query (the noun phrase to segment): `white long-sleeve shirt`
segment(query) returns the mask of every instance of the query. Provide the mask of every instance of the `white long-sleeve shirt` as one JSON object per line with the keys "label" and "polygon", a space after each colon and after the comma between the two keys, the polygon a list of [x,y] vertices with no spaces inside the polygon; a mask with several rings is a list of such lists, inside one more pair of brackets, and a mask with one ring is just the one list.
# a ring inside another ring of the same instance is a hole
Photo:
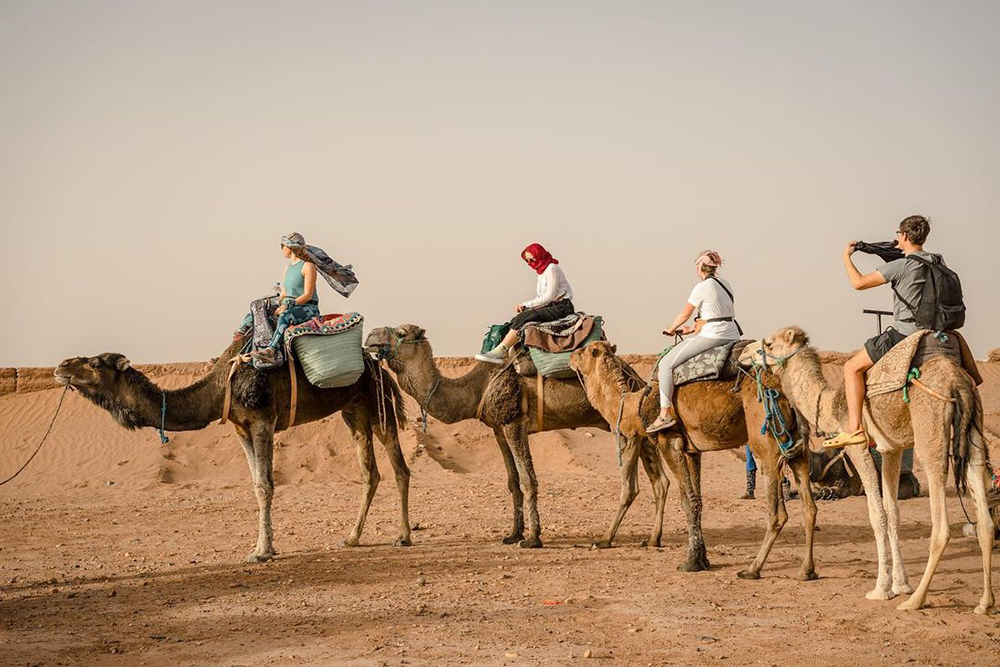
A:
{"label": "white long-sleeve shirt", "polygon": [[537,277],[536,298],[522,303],[527,308],[535,308],[549,304],[562,299],[573,299],[573,291],[566,278],[565,274],[558,264],[552,263]]}

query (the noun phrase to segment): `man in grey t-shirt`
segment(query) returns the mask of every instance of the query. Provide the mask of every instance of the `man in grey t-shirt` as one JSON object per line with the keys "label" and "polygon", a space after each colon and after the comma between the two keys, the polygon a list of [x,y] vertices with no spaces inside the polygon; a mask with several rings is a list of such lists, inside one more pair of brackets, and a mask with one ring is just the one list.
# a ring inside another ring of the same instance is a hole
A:
{"label": "man in grey t-shirt", "polygon": [[904,252],[904,257],[885,263],[869,274],[863,276],[853,263],[852,256],[856,249],[854,242],[847,244],[843,257],[846,271],[853,289],[864,290],[890,283],[894,291],[893,303],[894,325],[865,343],[864,347],[846,363],[844,368],[846,396],[848,405],[848,421],[846,429],[824,443],[824,448],[837,448],[868,443],[868,437],[862,427],[862,411],[866,392],[865,373],[893,347],[918,329],[914,319],[914,309],[918,307],[926,277],[927,269],[918,261],[907,259],[906,255],[915,255],[929,259],[935,256],[922,250],[930,229],[929,221],[924,216],[909,216],[902,221],[897,232],[897,247]]}

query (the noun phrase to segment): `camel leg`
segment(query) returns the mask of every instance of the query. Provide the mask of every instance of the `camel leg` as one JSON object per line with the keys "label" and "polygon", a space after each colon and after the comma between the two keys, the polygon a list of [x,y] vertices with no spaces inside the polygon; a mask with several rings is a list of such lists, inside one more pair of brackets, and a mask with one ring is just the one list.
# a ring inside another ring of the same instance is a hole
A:
{"label": "camel leg", "polygon": [[663,520],[665,505],[670,483],[669,477],[665,473],[657,449],[649,440],[644,438],[640,448],[640,456],[645,471],[648,477],[654,494],[655,512],[653,529],[650,538],[642,543],[642,546],[660,547],[661,543]]}
{"label": "camel leg", "polygon": [[892,563],[892,592],[897,595],[913,593],[913,589],[908,582],[901,552],[899,534],[899,513],[898,494],[902,451],[887,451],[882,454],[882,492],[881,496],[887,519],[887,533]]}
{"label": "camel leg", "polygon": [[[746,569],[736,573],[738,577],[744,579],[759,579],[761,570],[772,547],[788,518],[781,486],[783,476],[778,466],[774,465],[773,460],[764,465],[767,478],[767,499],[769,514],[769,521],[766,533],[756,558]],[[764,461],[763,457],[757,457],[758,462]]]}
{"label": "camel leg", "polygon": [[524,499],[524,512],[526,520],[527,537],[518,543],[521,548],[542,548],[540,520],[537,505],[537,480],[529,447],[527,428],[525,418],[503,426],[505,438],[510,445],[517,468]]}
{"label": "camel leg", "polygon": [[520,542],[524,537],[523,502],[523,494],[521,490],[517,466],[509,445],[501,428],[494,428],[494,434],[501,452],[507,472],[507,478],[508,488],[511,494],[513,509],[513,518],[511,530],[501,541],[505,544],[512,544]]}
{"label": "camel leg", "polygon": [[251,431],[256,472],[254,479],[254,489],[259,508],[259,530],[256,548],[247,556],[247,562],[262,562],[272,559],[276,554],[273,545],[273,538],[271,516],[271,507],[274,487],[273,476],[273,424],[254,426]]}
{"label": "camel leg", "polygon": [[256,458],[252,439],[248,434],[237,429],[236,433],[244,452],[248,465],[251,476],[252,485],[255,487],[257,482],[257,473]]}
{"label": "camel leg", "polygon": [[341,542],[340,546],[358,546],[369,509],[373,498],[380,481],[380,476],[374,455],[371,424],[369,415],[361,411],[349,414],[345,411],[342,415],[350,430],[355,441],[358,455],[363,487],[361,504],[356,524],[350,535]]}
{"label": "camel leg", "polygon": [[946,467],[947,453],[938,460],[925,461],[931,508],[932,530],[929,548],[929,556],[924,573],[915,592],[908,599],[897,606],[898,610],[916,610],[923,606],[930,585],[941,557],[950,539],[950,531],[948,523],[945,490],[947,475]]}
{"label": "camel leg", "polygon": [[638,465],[639,453],[642,437],[628,437],[625,442],[622,449],[622,464],[620,468],[621,486],[618,511],[612,523],[602,538],[592,545],[601,549],[610,548],[621,522],[638,493]]}
{"label": "camel leg", "polygon": [[847,454],[858,472],[865,490],[869,512],[869,518],[875,537],[878,559],[878,571],[875,587],[865,595],[868,600],[885,600],[894,597],[891,582],[891,568],[887,555],[887,519],[883,503],[880,497],[878,472],[866,445],[859,445],[846,448]]}
{"label": "camel leg", "polygon": [[801,569],[798,578],[802,581],[808,581],[817,579],[814,560],[814,535],[817,510],[809,476],[809,458],[807,453],[788,463],[796,480],[803,510],[805,533],[805,552]]}
{"label": "camel leg", "polygon": [[978,539],[982,557],[983,569],[983,594],[979,604],[974,611],[979,614],[986,614],[993,605],[995,601],[992,589],[991,571],[994,534],[994,526],[987,502],[988,473],[982,453],[985,444],[981,441],[972,443],[970,461],[966,476],[968,488],[976,506],[977,522],[976,526]]}
{"label": "camel leg", "polygon": [[680,501],[688,523],[688,554],[686,562],[678,566],[678,571],[702,571],[710,568],[703,536],[701,520],[702,510],[702,500],[700,495],[696,493],[696,486],[692,478],[692,465],[687,454],[683,452],[683,440],[676,438],[666,443],[660,450],[669,467],[676,477],[680,488]]}
{"label": "camel leg", "polygon": [[411,546],[411,531],[408,510],[408,497],[410,473],[400,446],[396,424],[387,422],[385,432],[375,426],[375,433],[385,448],[393,468],[399,497],[400,522],[399,537],[393,546]]}

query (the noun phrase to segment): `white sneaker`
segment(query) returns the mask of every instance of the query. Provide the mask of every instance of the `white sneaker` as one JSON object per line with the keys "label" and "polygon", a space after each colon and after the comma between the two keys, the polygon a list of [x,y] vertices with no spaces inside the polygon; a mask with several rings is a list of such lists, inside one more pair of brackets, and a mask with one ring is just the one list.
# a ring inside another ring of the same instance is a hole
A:
{"label": "white sneaker", "polygon": [[502,350],[498,347],[486,353],[475,354],[476,360],[498,365],[502,365],[507,359],[507,350]]}

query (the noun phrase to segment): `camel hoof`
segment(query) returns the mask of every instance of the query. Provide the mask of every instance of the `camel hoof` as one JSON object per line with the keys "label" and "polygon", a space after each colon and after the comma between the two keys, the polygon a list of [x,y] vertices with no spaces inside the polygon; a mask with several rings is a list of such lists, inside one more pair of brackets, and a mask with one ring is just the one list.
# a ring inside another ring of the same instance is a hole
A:
{"label": "camel hoof", "polygon": [[974,608],[974,613],[982,615],[988,615],[989,611],[992,606],[992,602],[991,604],[981,604]]}
{"label": "camel hoof", "polygon": [[890,589],[883,589],[876,588],[864,595],[869,600],[888,600],[896,596]]}
{"label": "camel hoof", "polygon": [[818,574],[813,570],[805,573],[800,573],[798,577],[797,577],[799,581],[811,581],[818,580]]}
{"label": "camel hoof", "polygon": [[359,546],[360,542],[358,538],[350,537],[341,540],[338,544],[339,547],[355,547]]}
{"label": "camel hoof", "polygon": [[655,540],[651,538],[646,540],[641,541],[640,546],[644,548],[649,547],[659,548],[662,546],[659,538],[655,539]]}
{"label": "camel hoof", "polygon": [[274,558],[277,553],[273,551],[263,552],[254,551],[249,554],[246,559],[246,563],[262,563],[270,560]]}
{"label": "camel hoof", "polygon": [[760,576],[759,572],[755,572],[750,570],[742,570],[737,572],[737,577],[742,579],[749,580],[759,580]]}
{"label": "camel hoof", "polygon": [[677,566],[677,571],[684,572],[695,572],[708,570],[710,566],[706,559],[695,558],[697,559],[691,559]]}
{"label": "camel hoof", "polygon": [[593,549],[606,549],[611,548],[613,542],[605,540],[600,540],[593,543],[591,545]]}
{"label": "camel hoof", "polygon": [[912,597],[903,602],[897,605],[897,610],[904,611],[914,611],[919,609],[922,605]]}
{"label": "camel hoof", "polygon": [[543,544],[539,537],[533,537],[520,541],[518,544],[520,548],[542,548]]}
{"label": "camel hoof", "polygon": [[899,595],[908,595],[913,593],[914,591],[913,587],[908,583],[904,582],[904,583],[893,586],[892,590],[894,594]]}
{"label": "camel hoof", "polygon": [[502,538],[502,543],[507,545],[512,544],[518,543],[525,538],[524,537],[523,532],[515,532],[517,533],[512,533]]}
{"label": "camel hoof", "polygon": [[412,542],[411,542],[410,538],[400,538],[393,543],[393,546],[398,547],[408,547],[412,546]]}

